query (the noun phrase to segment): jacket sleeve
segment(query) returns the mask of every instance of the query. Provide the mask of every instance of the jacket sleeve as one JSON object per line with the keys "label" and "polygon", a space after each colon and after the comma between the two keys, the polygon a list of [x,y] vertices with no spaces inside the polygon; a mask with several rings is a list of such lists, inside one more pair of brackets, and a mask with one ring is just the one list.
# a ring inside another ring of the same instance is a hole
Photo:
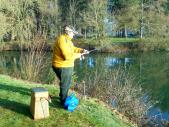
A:
{"label": "jacket sleeve", "polygon": [[74,52],[76,53],[80,53],[84,50],[82,48],[78,48],[74,46]]}

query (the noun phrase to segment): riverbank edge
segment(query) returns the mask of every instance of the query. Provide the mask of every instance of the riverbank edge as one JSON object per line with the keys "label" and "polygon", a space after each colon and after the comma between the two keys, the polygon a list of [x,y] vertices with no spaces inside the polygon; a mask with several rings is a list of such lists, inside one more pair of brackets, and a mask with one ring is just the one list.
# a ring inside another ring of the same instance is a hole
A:
{"label": "riverbank edge", "polygon": [[[108,105],[101,101],[95,98],[86,97],[88,98],[86,99],[85,99],[80,95],[77,92],[76,94],[80,100],[81,102],[79,106],[81,110],[82,107],[86,107],[88,105],[84,105],[87,104],[92,106],[94,102],[94,107],[90,107],[91,109],[97,107],[101,107],[101,109],[104,109],[104,113],[112,112],[112,118],[118,118],[113,121],[116,121],[118,125],[122,124],[126,127],[136,127],[137,125],[131,122],[128,118],[124,116],[114,109]],[[7,85],[9,88],[11,84],[9,83],[12,83],[16,85],[17,86],[11,86],[12,87],[21,88],[21,85],[23,88],[42,87],[47,88],[49,91],[49,93],[54,93],[53,89],[54,90],[58,92],[60,88],[53,85],[45,85],[34,83],[33,83],[26,81],[14,78],[7,75],[4,75],[0,74],[0,85]],[[93,112],[90,112],[91,114],[88,115],[94,116],[97,114],[93,114]],[[17,95],[17,89],[16,92],[13,93],[13,96]],[[103,120],[105,120],[108,118],[103,118]],[[18,87],[16,84],[20,84]],[[6,98],[3,94],[2,98],[4,97]],[[10,96],[9,98],[7,97],[10,101]],[[100,112],[98,109],[97,112]],[[2,89],[1,89],[2,91],[4,90]],[[97,121],[97,119],[94,120]],[[4,105],[3,107],[5,107]],[[7,105],[6,107],[8,107]],[[18,117],[17,115],[16,117]],[[88,119],[87,117],[86,119]],[[92,124],[94,124],[93,122]],[[5,115],[5,112],[4,113]]]}
{"label": "riverbank edge", "polygon": [[[74,45],[78,47],[84,48],[90,50],[94,49],[98,49],[97,52],[108,53],[122,53],[135,52],[139,52],[158,51],[165,51],[169,52],[169,40],[167,39],[142,39],[128,40],[122,39],[124,40],[116,40],[114,41],[108,38],[106,38],[101,40],[91,39],[77,39],[74,41]],[[21,49],[20,44],[17,42],[2,42],[0,46],[0,51],[20,51]],[[46,51],[52,51],[55,40],[50,40],[43,43],[43,50]],[[31,44],[29,42],[29,46],[27,43],[23,43],[22,46],[22,50],[26,51],[30,49],[31,48]]]}

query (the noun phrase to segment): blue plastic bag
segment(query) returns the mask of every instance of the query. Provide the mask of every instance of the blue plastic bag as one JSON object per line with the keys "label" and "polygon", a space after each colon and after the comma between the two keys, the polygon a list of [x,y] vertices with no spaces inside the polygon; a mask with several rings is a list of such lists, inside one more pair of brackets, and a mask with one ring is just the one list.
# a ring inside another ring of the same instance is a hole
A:
{"label": "blue plastic bag", "polygon": [[71,112],[73,112],[77,107],[79,103],[79,99],[76,97],[74,93],[71,94],[71,95],[67,97],[64,104],[64,108]]}

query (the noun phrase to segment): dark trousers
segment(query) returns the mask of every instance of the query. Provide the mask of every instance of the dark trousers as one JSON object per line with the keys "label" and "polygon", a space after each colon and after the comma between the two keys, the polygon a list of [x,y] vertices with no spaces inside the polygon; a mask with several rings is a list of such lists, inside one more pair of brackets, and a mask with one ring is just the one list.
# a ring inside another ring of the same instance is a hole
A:
{"label": "dark trousers", "polygon": [[68,95],[68,92],[70,88],[71,82],[73,71],[73,67],[58,68],[52,66],[53,70],[59,79],[60,81],[60,93],[59,93],[61,104],[64,104],[65,100]]}

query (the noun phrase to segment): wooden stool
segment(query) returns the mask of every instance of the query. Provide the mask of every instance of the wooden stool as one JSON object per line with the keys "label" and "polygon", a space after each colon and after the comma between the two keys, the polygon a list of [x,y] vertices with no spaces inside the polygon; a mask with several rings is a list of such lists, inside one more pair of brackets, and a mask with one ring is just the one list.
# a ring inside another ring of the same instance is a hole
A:
{"label": "wooden stool", "polygon": [[48,96],[48,92],[45,88],[39,87],[35,87],[37,88],[33,88],[31,94],[31,99],[30,110],[34,119],[40,119],[44,118],[49,117],[49,107],[48,98],[49,94]]}

